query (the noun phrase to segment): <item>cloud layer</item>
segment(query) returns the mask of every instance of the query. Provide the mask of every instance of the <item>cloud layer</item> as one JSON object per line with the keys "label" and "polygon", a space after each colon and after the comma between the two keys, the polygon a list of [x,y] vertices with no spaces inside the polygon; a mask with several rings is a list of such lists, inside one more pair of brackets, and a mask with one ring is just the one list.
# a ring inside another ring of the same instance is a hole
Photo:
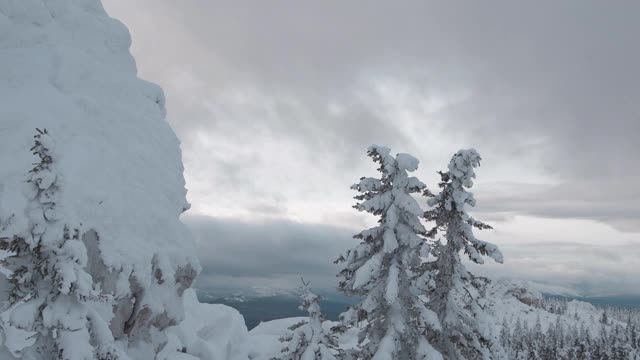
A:
{"label": "cloud layer", "polygon": [[[640,2],[605,3],[596,1],[474,2],[407,1],[400,3],[323,1],[318,3],[238,1],[105,0],[106,9],[129,25],[141,76],[162,85],[167,93],[169,120],[183,142],[187,181],[194,213],[229,220],[229,226],[242,233],[241,223],[287,222],[357,229],[369,222],[350,209],[352,194],[347,188],[354,180],[375,171],[362,152],[370,143],[384,143],[395,151],[412,153],[422,161],[418,175],[433,188],[437,180],[435,171],[445,167],[451,154],[461,147],[476,147],[484,158],[477,189],[480,215],[508,226],[520,215],[548,219],[541,226],[563,220],[563,231],[573,231],[573,218],[613,226],[606,241],[635,236],[640,230],[640,161],[637,137],[640,132],[640,45],[635,38],[640,31]],[[581,256],[560,245],[557,249],[571,262]],[[534,241],[555,243],[557,234],[550,233]],[[585,233],[588,244],[598,247],[602,239]],[[526,239],[528,229],[520,228],[512,236]],[[619,270],[602,271],[611,279],[619,276]],[[262,229],[276,232],[278,226]],[[637,270],[620,269],[638,275]]]}
{"label": "cloud layer", "polygon": [[[186,216],[185,221],[195,236],[204,270],[199,279],[197,286],[219,290],[232,290],[255,287],[290,289],[298,287],[300,276],[312,281],[316,288],[330,290],[337,286],[335,275],[340,268],[332,263],[340,254],[358,242],[351,237],[359,230],[322,225],[315,225],[277,220],[250,222],[201,216]],[[480,238],[499,244],[505,256],[505,264],[497,264],[488,259],[486,264],[481,266],[468,264],[473,271],[496,278],[524,279],[561,287],[570,288],[583,295],[594,295],[628,293],[637,293],[640,288],[640,278],[637,273],[637,260],[640,255],[640,237],[636,234],[620,234],[608,226],[587,220],[549,220],[524,216],[517,216],[507,222],[492,222],[496,229],[477,233]]]}
{"label": "cloud layer", "polygon": [[352,238],[349,230],[329,226],[302,224],[289,221],[244,222],[226,219],[219,219],[203,216],[191,216],[184,219],[194,235],[198,244],[201,263],[206,264],[199,280],[199,286],[218,288],[236,288],[260,286],[280,288],[290,288],[299,284],[300,277],[313,281],[315,287],[324,288],[335,288],[334,278],[339,268],[332,263],[342,252],[357,243]]}

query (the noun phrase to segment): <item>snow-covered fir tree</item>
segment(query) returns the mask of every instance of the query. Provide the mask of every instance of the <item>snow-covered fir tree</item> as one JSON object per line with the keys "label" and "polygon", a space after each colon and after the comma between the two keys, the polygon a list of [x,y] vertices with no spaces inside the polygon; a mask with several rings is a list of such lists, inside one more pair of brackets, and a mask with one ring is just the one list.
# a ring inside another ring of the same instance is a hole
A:
{"label": "snow-covered fir tree", "polygon": [[29,226],[20,233],[0,236],[0,248],[9,252],[9,256],[2,261],[2,265],[11,272],[9,279],[10,289],[5,300],[10,304],[8,311],[11,326],[33,333],[34,344],[23,351],[23,358],[33,359],[88,360],[92,359],[111,360],[127,358],[115,347],[109,324],[87,304],[91,302],[109,301],[107,297],[100,296],[90,275],[84,270],[88,260],[85,245],[80,239],[79,225],[70,225],[61,217],[58,195],[62,190],[63,178],[56,168],[55,143],[46,130],[38,130],[32,151],[39,161],[27,175],[26,190],[31,200],[25,212]]}
{"label": "snow-covered fir tree", "polygon": [[282,355],[276,359],[289,360],[336,360],[334,353],[338,353],[338,346],[336,337],[329,333],[325,332],[322,326],[323,318],[319,303],[320,297],[312,292],[308,282],[302,280],[301,295],[300,294],[301,304],[299,309],[308,312],[308,320],[304,320],[290,327],[291,333],[279,340],[287,344],[282,350]]}
{"label": "snow-covered fir tree", "polygon": [[475,206],[476,202],[472,193],[466,189],[473,187],[473,180],[476,176],[474,169],[480,165],[481,156],[473,149],[458,151],[450,161],[447,172],[441,172],[440,192],[436,195],[426,191],[425,194],[430,197],[427,204],[433,208],[423,214],[426,220],[436,224],[428,235],[433,236],[443,233],[446,240],[445,244],[439,241],[433,249],[437,260],[429,265],[436,269],[435,286],[427,289],[431,308],[437,313],[443,328],[432,341],[446,359],[492,359],[505,357],[499,342],[481,326],[484,312],[483,306],[484,289],[488,279],[475,276],[468,271],[461,261],[460,252],[462,251],[474,262],[480,264],[484,262],[483,256],[488,256],[500,263],[504,260],[496,245],[477,239],[472,229],[490,229],[491,227],[471,217],[467,211],[467,206]]}
{"label": "snow-covered fir tree", "polygon": [[415,177],[411,177],[407,174],[416,170],[419,162],[413,156],[406,154],[391,155],[388,147],[373,145],[368,148],[368,154],[379,166],[380,178],[364,177],[351,188],[361,193],[355,197],[359,202],[354,206],[357,210],[367,212],[379,217],[378,225],[354,236],[362,242],[335,262],[346,264],[340,274],[339,290],[348,295],[362,296],[362,301],[341,315],[342,328],[355,326],[360,329],[359,340],[361,347],[353,356],[358,359],[393,360],[440,359],[440,354],[428,343],[428,336],[441,328],[436,314],[427,308],[424,297],[420,297],[414,281],[421,263],[421,255],[427,256],[430,249],[426,239],[427,231],[420,221],[422,210],[411,194],[423,192],[426,186]]}

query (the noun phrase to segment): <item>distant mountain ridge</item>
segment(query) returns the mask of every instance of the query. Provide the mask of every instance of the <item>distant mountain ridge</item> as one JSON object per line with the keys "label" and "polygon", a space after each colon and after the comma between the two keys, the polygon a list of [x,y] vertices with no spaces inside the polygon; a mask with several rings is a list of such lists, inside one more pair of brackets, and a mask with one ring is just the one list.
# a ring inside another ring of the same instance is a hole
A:
{"label": "distant mountain ridge", "polygon": [[543,295],[550,297],[556,298],[560,298],[568,300],[576,300],[584,302],[590,303],[597,306],[612,306],[624,308],[640,308],[640,295],[621,295],[599,296],[568,296],[551,294],[543,293]]}
{"label": "distant mountain ridge", "polygon": [[[244,316],[247,327],[252,329],[262,322],[291,317],[305,316],[306,314],[298,309],[299,303],[297,290],[257,287],[243,289],[197,289],[199,301],[206,303],[227,305],[236,309]],[[640,308],[640,295],[616,295],[591,297],[581,296],[573,289],[524,281],[509,282],[513,285],[539,292],[545,297],[569,300],[577,300],[599,306],[605,305],[629,308]],[[356,303],[358,299],[344,296],[334,291],[320,289],[319,293],[323,299],[320,304],[326,319],[334,321],[338,320],[338,316],[350,306]]]}

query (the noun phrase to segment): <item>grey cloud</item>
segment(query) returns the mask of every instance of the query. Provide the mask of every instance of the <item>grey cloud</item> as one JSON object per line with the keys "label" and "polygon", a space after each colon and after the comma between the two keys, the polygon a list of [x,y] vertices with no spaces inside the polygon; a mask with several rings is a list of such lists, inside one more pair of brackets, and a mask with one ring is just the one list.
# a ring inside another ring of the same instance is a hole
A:
{"label": "grey cloud", "polygon": [[632,177],[616,179],[585,179],[578,182],[564,183],[556,185],[544,185],[513,183],[503,183],[483,184],[480,190],[476,192],[476,198],[478,202],[478,211],[492,213],[505,216],[516,214],[550,218],[563,218],[586,219],[594,220],[606,223],[621,231],[630,232],[640,232],[640,194],[634,186],[638,182]]}
{"label": "grey cloud", "polygon": [[[162,84],[168,93],[169,119],[182,138],[186,152],[202,151],[193,140],[203,134],[213,139],[224,138],[235,147],[258,149],[266,139],[307,150],[295,162],[299,169],[322,158],[344,177],[340,183],[359,175],[354,170],[363,168],[362,148],[377,141],[405,151],[410,150],[423,159],[431,159],[432,145],[418,137],[407,137],[407,132],[443,131],[442,138],[479,147],[487,158],[522,160],[520,167],[538,165],[539,171],[565,181],[566,188],[590,179],[583,194],[596,193],[604,189],[618,200],[596,200],[581,204],[581,194],[560,205],[540,204],[545,198],[530,198],[533,213],[548,216],[587,217],[605,221],[621,229],[636,230],[638,211],[598,215],[598,207],[626,207],[621,191],[637,199],[640,195],[637,179],[640,174],[637,136],[640,132],[640,68],[640,45],[635,38],[640,31],[639,3],[605,3],[597,1],[539,1],[525,4],[507,1],[477,2],[357,2],[280,3],[187,0],[179,2],[105,0],[106,7],[132,27],[135,51],[144,76]],[[418,100],[453,93],[466,94],[429,116],[418,109],[407,109],[418,124],[410,124],[385,112],[384,99],[374,92],[376,79],[393,78]],[[211,176],[188,161],[186,169],[201,177]],[[267,168],[280,165],[259,156],[252,161]],[[246,167],[236,174],[239,179],[256,177]],[[540,161],[534,165],[524,160],[532,153],[540,153]],[[240,191],[241,182],[228,182],[226,191]],[[327,110],[331,104],[340,104],[339,115]],[[617,181],[629,183],[620,188]],[[225,182],[217,176],[214,183]]]}
{"label": "grey cloud", "polygon": [[[269,16],[278,14],[258,2],[249,7],[236,3],[189,1],[178,4],[166,1],[140,1],[133,5],[116,0],[106,0],[106,6],[129,23],[140,50],[134,52],[140,63],[152,64],[142,69],[145,76],[161,83],[168,96],[169,120],[183,139],[193,136],[194,131],[207,131],[213,136],[222,132],[228,137],[240,132],[251,142],[253,133],[269,133],[273,138],[292,140],[336,154],[349,152],[350,161],[356,157],[355,153],[375,140],[381,142],[402,142],[407,140],[396,127],[374,112],[353,93],[351,68],[337,76],[335,72],[345,57],[340,54],[319,54],[329,49],[318,47],[316,52],[299,41],[293,41],[296,31],[285,28],[287,22]],[[337,116],[328,112],[328,105],[339,102],[343,108],[342,114]],[[309,19],[302,16],[294,26],[303,26]],[[158,37],[164,38],[163,46],[155,46]],[[313,40],[303,41],[309,46]],[[289,5],[281,7],[288,12]],[[336,65],[325,63],[333,60]]]}
{"label": "grey cloud", "polygon": [[[540,133],[551,135],[553,143],[565,150],[570,147],[569,158],[564,158],[569,168],[585,164],[570,164],[571,154],[579,151],[597,154],[591,147],[581,147],[591,141],[602,145],[602,140],[629,139],[625,132],[637,122],[638,72],[635,65],[640,58],[640,48],[634,38],[640,27],[635,19],[638,4],[612,5],[599,2],[569,1],[559,5],[554,0],[527,4],[499,1],[489,3],[442,3],[418,1],[374,4],[330,2],[312,4],[289,2],[280,6],[259,1],[246,3],[187,1],[177,6],[166,3],[159,5],[182,20],[189,34],[216,59],[225,66],[208,68],[209,73],[228,73],[214,77],[222,87],[240,83],[248,83],[267,92],[294,95],[305,104],[319,104],[334,97],[350,97],[349,91],[363,76],[374,73],[398,76],[413,84],[418,92],[433,88],[457,87],[469,90],[472,96],[448,112],[453,125],[465,124],[475,133],[505,140],[504,135]],[[619,148],[621,143],[606,142]]]}
{"label": "grey cloud", "polygon": [[184,220],[196,238],[203,272],[197,282],[202,285],[230,287],[234,284],[248,286],[261,286],[277,284],[277,287],[294,288],[299,285],[300,274],[313,281],[315,286],[321,288],[332,288],[336,287],[335,278],[338,268],[333,262],[341,253],[356,243],[352,238],[353,232],[346,229],[327,226],[297,223],[286,221],[243,222],[235,220],[198,216],[187,216]]}
{"label": "grey cloud", "polygon": [[[354,230],[309,224],[280,221],[244,222],[228,219],[194,216],[188,216],[185,220],[197,240],[203,272],[197,281],[199,287],[209,287],[233,289],[252,287],[266,287],[292,289],[298,287],[300,275],[313,282],[315,287],[322,289],[335,289],[338,267],[331,262],[345,250],[358,242],[351,238]],[[481,266],[467,264],[475,272],[497,278],[523,279],[546,284],[570,287],[585,295],[595,295],[605,293],[621,294],[638,292],[640,285],[636,260],[640,255],[640,242],[634,239],[630,242],[610,244],[606,239],[599,243],[593,244],[571,241],[554,241],[552,232],[546,238],[535,241],[525,241],[496,239],[505,256],[505,264],[496,264],[490,261]],[[491,233],[481,233],[491,239]]]}

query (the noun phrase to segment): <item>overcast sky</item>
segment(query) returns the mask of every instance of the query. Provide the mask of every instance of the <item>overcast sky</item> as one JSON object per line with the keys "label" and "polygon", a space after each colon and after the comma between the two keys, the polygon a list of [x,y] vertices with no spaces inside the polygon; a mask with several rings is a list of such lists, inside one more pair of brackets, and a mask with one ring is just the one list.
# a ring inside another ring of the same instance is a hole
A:
{"label": "overcast sky", "polygon": [[167,95],[168,120],[182,141],[186,180],[192,209],[185,217],[201,248],[202,286],[294,286],[300,272],[322,287],[335,286],[333,258],[356,242],[349,237],[373,221],[351,209],[353,192],[348,187],[361,176],[375,176],[375,168],[364,154],[370,143],[386,144],[395,152],[408,152],[422,160],[417,175],[435,191],[438,170],[445,168],[451,155],[461,147],[475,147],[485,159],[478,171],[476,217],[490,222],[496,228],[479,237],[497,243],[506,255],[505,264],[484,266],[491,274],[572,287],[591,294],[640,292],[640,158],[638,154],[640,130],[640,2],[626,1],[445,2],[317,1],[104,0],[106,9],[130,28],[140,77],[162,85]]}

